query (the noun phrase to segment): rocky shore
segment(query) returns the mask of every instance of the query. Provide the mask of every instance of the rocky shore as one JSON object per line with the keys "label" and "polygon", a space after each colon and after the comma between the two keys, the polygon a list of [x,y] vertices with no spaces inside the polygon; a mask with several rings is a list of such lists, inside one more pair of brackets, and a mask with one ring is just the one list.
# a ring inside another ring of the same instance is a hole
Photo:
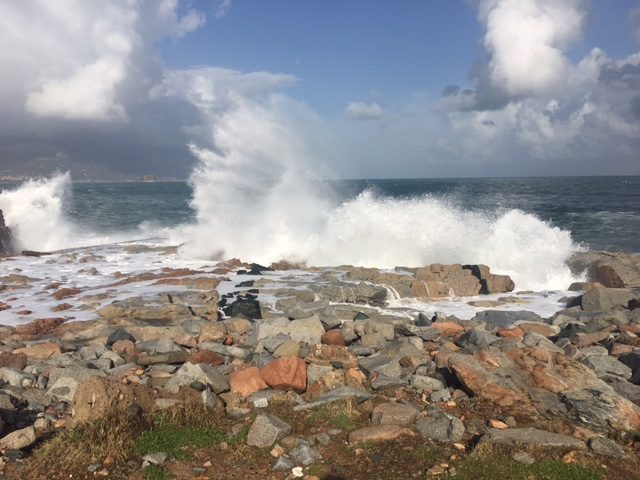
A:
{"label": "rocky shore", "polygon": [[[2,309],[25,319],[14,326],[0,326],[0,466],[6,478],[273,478],[493,478],[482,469],[498,458],[505,463],[499,468],[532,474],[529,478],[639,478],[640,420],[640,256],[594,252],[576,254],[569,263],[573,269],[586,272],[587,282],[573,285],[552,316],[543,317],[526,308],[529,301],[550,293],[516,292],[510,277],[493,273],[484,265],[431,265],[418,268],[399,267],[392,271],[345,266],[316,269],[281,261],[268,267],[233,260],[196,268],[168,268],[160,262],[144,271],[107,273],[95,271],[100,259],[90,252],[80,251],[34,257],[38,269],[54,264],[70,270],[58,279],[27,276],[20,255],[2,260]],[[100,424],[105,439],[117,417],[143,426],[134,439],[136,447],[119,455],[96,446],[92,454],[73,463],[50,455],[49,443],[72,451],[73,432],[88,432],[88,425]],[[183,411],[201,408],[201,425],[212,425],[222,436],[173,449],[171,442],[140,446],[148,431],[162,431],[155,421],[164,412]],[[477,310],[469,321],[439,312],[428,315],[414,306],[453,299]],[[176,256],[175,248],[124,246],[127,255]],[[40,314],[45,306],[52,314],[36,319],[21,292],[32,292]],[[545,467],[560,475],[535,474]],[[51,471],[43,472],[43,457]]]}

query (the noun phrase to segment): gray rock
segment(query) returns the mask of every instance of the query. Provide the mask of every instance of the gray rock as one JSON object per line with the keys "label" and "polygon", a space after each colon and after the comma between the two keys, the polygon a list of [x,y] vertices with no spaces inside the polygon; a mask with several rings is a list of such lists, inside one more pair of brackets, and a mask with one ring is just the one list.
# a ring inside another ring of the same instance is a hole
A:
{"label": "gray rock", "polygon": [[163,364],[180,364],[185,362],[189,356],[189,352],[178,350],[169,352],[153,354],[141,354],[136,356],[135,360],[138,365],[145,366]]}
{"label": "gray rock", "polygon": [[311,465],[322,459],[322,457],[319,452],[307,445],[302,445],[298,447],[293,449],[289,453],[290,456],[295,463],[300,465],[307,466]]}
{"label": "gray rock", "polygon": [[167,454],[163,452],[153,453],[147,454],[142,457],[143,462],[142,467],[145,468],[151,465],[162,466],[165,462],[167,458]]}
{"label": "gray rock", "polygon": [[361,346],[375,349],[376,350],[382,348],[386,345],[387,340],[383,334],[379,332],[369,333],[365,334],[360,338]]}
{"label": "gray rock", "polygon": [[392,378],[399,378],[402,374],[402,370],[400,365],[398,359],[388,356],[378,355],[359,359],[358,362],[359,367],[363,370],[365,374],[370,375],[374,373],[380,373]]}
{"label": "gray rock", "polygon": [[436,403],[445,402],[450,401],[452,397],[450,391],[445,388],[431,393],[430,398],[431,402]]}
{"label": "gray rock", "polygon": [[416,423],[416,428],[425,439],[429,438],[439,442],[459,442],[462,438],[464,434],[465,428],[462,422],[457,418],[447,414],[439,410],[430,410],[428,416],[421,419]]}
{"label": "gray rock", "polygon": [[631,378],[632,372],[629,367],[615,358],[607,355],[593,355],[586,358],[583,363],[592,369],[593,369],[597,376],[601,378],[607,375],[615,375],[627,380]]}
{"label": "gray rock", "polygon": [[323,377],[333,371],[333,366],[328,366],[313,364],[309,364],[307,368],[307,382],[309,386],[314,384]]}
{"label": "gray rock", "polygon": [[135,344],[135,347],[138,351],[145,352],[152,354],[160,354],[167,353],[175,351],[181,351],[182,349],[177,345],[169,338],[164,339],[145,341],[140,341]]}
{"label": "gray rock", "polygon": [[300,342],[304,342],[311,345],[321,343],[321,337],[325,330],[318,316],[315,315],[307,318],[290,321],[286,318],[266,319],[262,320],[254,331],[255,341],[258,344],[268,338],[276,335],[280,333],[287,335],[293,340]]}
{"label": "gray rock", "polygon": [[273,353],[276,348],[287,340],[291,340],[290,336],[284,333],[277,333],[279,334],[264,339],[263,346],[268,352]]}
{"label": "gray rock", "polygon": [[585,444],[581,441],[575,438],[533,428],[513,428],[504,430],[493,429],[489,429],[481,439],[479,443],[484,443],[513,446],[532,446],[558,448],[585,449]]}
{"label": "gray rock", "polygon": [[35,443],[36,439],[35,428],[31,426],[13,432],[0,439],[0,449],[4,450],[5,449],[9,450],[13,449],[17,450],[25,448]]}
{"label": "gray rock", "polygon": [[635,295],[629,290],[618,288],[608,288],[598,284],[590,284],[586,290],[582,297],[581,303],[583,311],[607,311],[618,305],[624,306],[626,308],[631,300],[635,299]]}
{"label": "gray rock", "polygon": [[199,345],[200,350],[210,350],[221,355],[227,356],[235,358],[244,359],[248,358],[251,355],[252,351],[246,348],[242,348],[235,346],[227,346],[219,343],[207,342]]}
{"label": "gray rock", "polygon": [[124,364],[125,360],[119,355],[114,352],[107,350],[100,357],[100,359],[107,359],[111,361],[114,366],[119,366]]}
{"label": "gray rock", "polygon": [[410,405],[402,404],[394,402],[388,402],[375,407],[372,413],[372,422],[374,423],[392,425],[399,425],[401,426],[413,424],[416,420],[419,413],[418,409]]}
{"label": "gray rock", "polygon": [[300,345],[298,341],[292,340],[287,340],[279,345],[273,352],[273,356],[276,358],[280,358],[294,356],[298,356],[300,353]]}
{"label": "gray rock", "polygon": [[259,448],[266,448],[271,446],[276,442],[290,434],[291,430],[291,426],[280,419],[272,415],[261,414],[257,416],[248,433],[247,440],[247,444],[251,446],[255,446]]}
{"label": "gray rock", "polygon": [[601,437],[592,437],[588,442],[588,446],[593,452],[599,455],[613,457],[625,457],[626,455],[625,450],[613,441],[609,439]]}
{"label": "gray rock", "polygon": [[97,376],[105,376],[104,372],[100,370],[74,366],[63,368],[52,368],[49,374],[47,394],[50,398],[54,398],[58,401],[64,401],[69,403],[73,401],[78,384],[87,379]]}
{"label": "gray rock", "polygon": [[407,379],[392,377],[386,375],[381,373],[375,373],[372,377],[371,383],[371,387],[375,390],[379,390],[392,387],[399,387],[403,386],[407,384]]}
{"label": "gray rock", "polygon": [[104,345],[100,344],[96,344],[92,345],[88,345],[83,347],[78,350],[78,352],[83,360],[95,360],[99,358],[103,354],[108,351]]}
{"label": "gray rock", "polygon": [[457,345],[463,348],[474,346],[484,348],[499,340],[499,337],[483,330],[477,328],[473,328],[462,335],[456,342]]}
{"label": "gray rock", "polygon": [[561,348],[556,346],[553,342],[543,335],[539,334],[535,332],[530,332],[525,335],[523,339],[523,343],[525,346],[532,347],[538,346],[549,350],[561,352],[562,350]]}
{"label": "gray rock", "polygon": [[13,368],[7,367],[2,367],[0,370],[0,379],[5,382],[12,386],[17,387],[26,388],[31,386],[36,383],[36,377],[21,370]]}
{"label": "gray rock", "polygon": [[165,389],[172,393],[178,393],[179,389],[190,385],[196,381],[208,386],[217,394],[227,391],[230,387],[226,376],[213,366],[202,364],[197,364],[185,363],[171,378],[165,385]]}
{"label": "gray rock", "polygon": [[412,375],[410,383],[411,387],[419,391],[423,391],[432,392],[441,390],[445,388],[443,382],[435,378],[430,377],[423,375]]}
{"label": "gray rock", "polygon": [[478,312],[472,319],[472,321],[485,322],[487,325],[497,329],[508,327],[521,320],[539,322],[544,322],[544,319],[535,313],[528,311],[511,311],[485,310],[487,311]]}
{"label": "gray rock", "polygon": [[348,398],[353,398],[358,402],[372,399],[374,396],[365,391],[351,388],[349,387],[339,387],[321,396],[315,401],[293,407],[293,411],[300,411],[313,409],[330,403]]}
{"label": "gray rock", "polygon": [[521,451],[517,452],[516,452],[512,455],[512,459],[519,463],[521,463],[527,465],[532,465],[536,460],[532,455],[526,452]]}
{"label": "gray rock", "polygon": [[273,471],[281,472],[290,471],[295,467],[295,463],[286,455],[282,455],[284,456],[279,457],[272,468]]}

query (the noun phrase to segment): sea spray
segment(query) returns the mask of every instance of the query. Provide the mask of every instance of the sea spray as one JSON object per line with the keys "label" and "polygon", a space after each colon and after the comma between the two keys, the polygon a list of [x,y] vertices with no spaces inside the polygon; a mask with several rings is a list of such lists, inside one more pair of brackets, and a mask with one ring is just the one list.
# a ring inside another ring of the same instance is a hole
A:
{"label": "sea spray", "polygon": [[217,118],[211,127],[216,148],[190,147],[199,163],[190,179],[193,190],[192,208],[196,211],[196,224],[175,232],[174,241],[184,244],[181,250],[184,255],[205,258],[239,258],[266,264],[283,259],[303,261],[313,265],[334,265],[347,264],[385,268],[397,266],[420,266],[432,263],[485,263],[495,272],[511,275],[519,289],[566,289],[574,279],[564,262],[576,248],[569,232],[550,225],[533,215],[517,210],[508,210],[500,213],[464,210],[451,199],[423,196],[407,199],[388,198],[366,191],[351,199],[337,201],[335,197],[318,190],[318,182],[313,181],[313,163],[292,122],[272,106],[244,100]]}

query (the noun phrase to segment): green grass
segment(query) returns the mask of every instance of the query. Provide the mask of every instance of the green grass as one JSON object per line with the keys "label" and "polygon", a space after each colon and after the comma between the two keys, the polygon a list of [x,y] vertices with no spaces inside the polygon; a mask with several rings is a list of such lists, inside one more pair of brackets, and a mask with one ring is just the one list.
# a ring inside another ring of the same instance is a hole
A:
{"label": "green grass", "polygon": [[171,480],[173,477],[160,467],[156,465],[151,465],[144,469],[144,480]]}
{"label": "green grass", "polygon": [[135,452],[141,456],[149,453],[164,452],[171,458],[183,459],[188,457],[184,449],[186,447],[201,448],[205,448],[217,445],[229,439],[224,433],[217,429],[209,427],[178,427],[170,425],[162,425],[143,433],[137,440],[135,446]]}
{"label": "green grass", "polygon": [[489,456],[471,457],[456,466],[458,470],[457,480],[526,480],[530,479],[541,480],[599,480],[603,477],[597,472],[574,464],[565,464],[559,461],[545,460],[529,465],[522,464],[500,454],[496,454]]}
{"label": "green grass", "polygon": [[346,400],[334,402],[323,406],[311,413],[308,420],[313,424],[325,422],[336,428],[348,431],[356,429],[359,425],[359,420],[361,415],[351,398]]}

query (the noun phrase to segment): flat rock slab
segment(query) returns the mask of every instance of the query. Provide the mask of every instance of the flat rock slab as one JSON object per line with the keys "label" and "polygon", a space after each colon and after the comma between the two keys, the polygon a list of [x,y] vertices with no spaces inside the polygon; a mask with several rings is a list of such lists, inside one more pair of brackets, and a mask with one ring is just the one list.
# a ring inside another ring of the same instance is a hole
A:
{"label": "flat rock slab", "polygon": [[418,409],[410,405],[406,405],[398,403],[390,402],[375,407],[372,414],[372,422],[384,425],[399,425],[403,426],[415,423],[417,417],[419,412]]}
{"label": "flat rock slab", "polygon": [[404,435],[415,436],[415,433],[410,429],[396,425],[378,425],[374,426],[366,427],[353,431],[349,436],[349,444],[357,444],[365,442],[377,442],[394,440]]}
{"label": "flat rock slab", "polygon": [[575,438],[533,428],[514,428],[505,430],[493,429],[489,429],[481,439],[479,443],[485,443],[501,445],[514,446],[522,445],[526,446],[549,447],[577,449],[585,449],[586,445],[581,441]]}
{"label": "flat rock slab", "polygon": [[260,448],[266,448],[272,446],[273,444],[291,433],[291,426],[277,417],[272,415],[258,415],[251,427],[248,433],[247,440],[248,445]]}

